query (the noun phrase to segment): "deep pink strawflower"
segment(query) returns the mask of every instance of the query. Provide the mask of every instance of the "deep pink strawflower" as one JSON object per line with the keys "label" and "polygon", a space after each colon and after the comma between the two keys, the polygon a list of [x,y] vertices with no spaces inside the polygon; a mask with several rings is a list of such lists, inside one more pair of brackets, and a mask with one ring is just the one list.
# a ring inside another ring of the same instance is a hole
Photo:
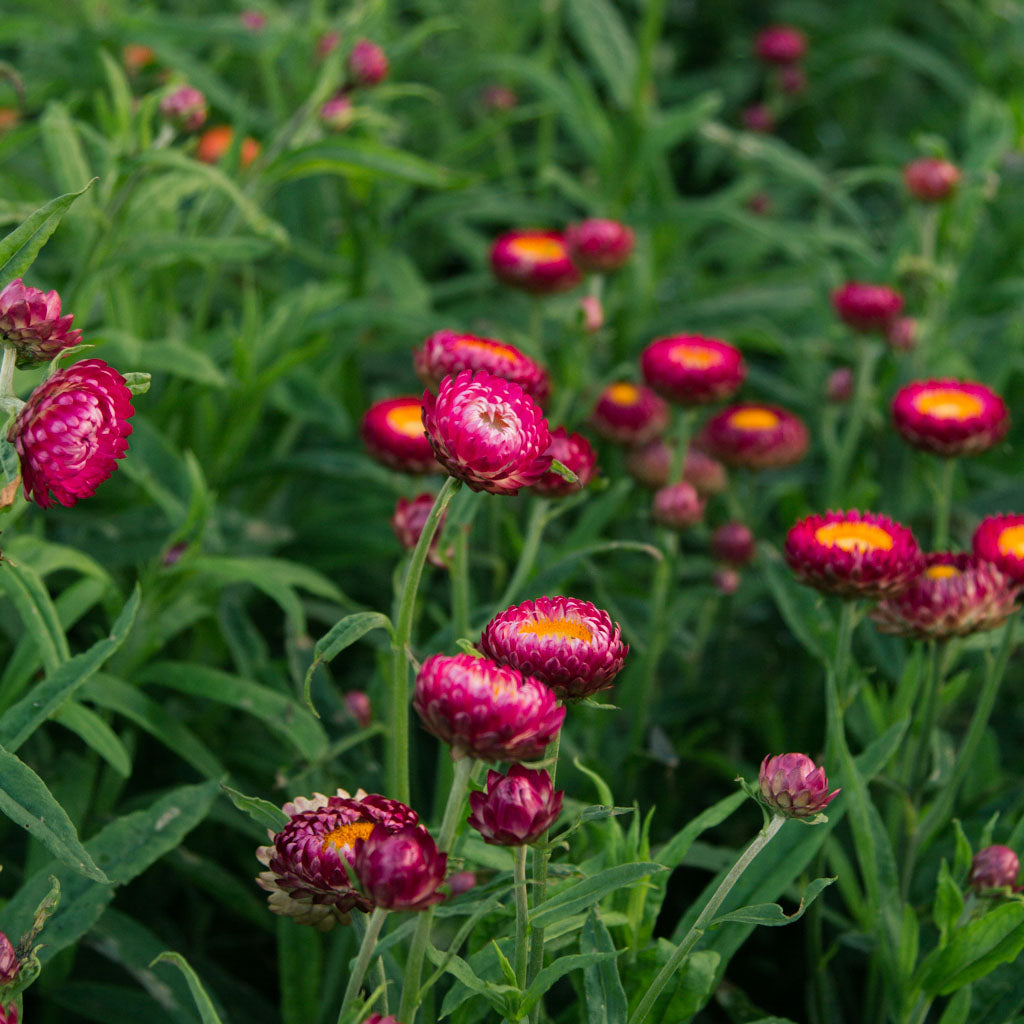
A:
{"label": "deep pink strawflower", "polygon": [[502,283],[537,294],[546,294],[564,291],[575,287],[581,280],[580,272],[572,261],[564,235],[554,230],[511,230],[495,239],[490,251],[490,262],[494,274]]}
{"label": "deep pink strawflower", "polygon": [[611,219],[593,218],[568,226],[565,236],[573,262],[581,269],[588,272],[602,273],[618,269],[626,263],[634,248],[635,235],[632,229],[623,223]]}
{"label": "deep pink strawflower", "polygon": [[581,699],[610,688],[624,664],[629,648],[621,639],[621,629],[605,611],[584,600],[564,597],[542,597],[512,606],[495,616],[484,628],[479,645],[484,654],[498,663],[510,666],[546,684],[563,700]]}
{"label": "deep pink strawflower", "polygon": [[972,888],[979,892],[995,889],[1014,888],[1020,871],[1020,864],[1018,856],[1015,851],[1004,845],[991,845],[978,851],[973,857],[969,875],[969,882]]}
{"label": "deep pink strawflower", "polygon": [[12,1002],[5,1007],[0,1002],[0,1024],[19,1024],[19,1017],[17,1003]]}
{"label": "deep pink strawflower", "polygon": [[987,517],[978,525],[973,537],[973,554],[994,564],[1016,584],[1024,584],[1024,515],[1016,514],[1002,514]]}
{"label": "deep pink strawflower", "polygon": [[[416,546],[425,526],[435,500],[435,495],[431,493],[422,493],[410,500],[399,496],[390,523],[395,534],[405,550],[413,550]],[[428,561],[439,568],[446,568],[447,564],[439,553],[438,546],[447,511],[442,516],[428,552]]]}
{"label": "deep pink strawflower", "polygon": [[951,379],[940,379],[914,382],[900,389],[892,402],[892,413],[895,426],[904,439],[916,447],[947,457],[979,454],[991,448],[1005,436],[1009,426],[1009,414],[1004,400],[984,385],[976,382]]}
{"label": "deep pink strawflower", "polygon": [[465,371],[441,381],[436,397],[429,389],[423,395],[423,419],[430,444],[438,461],[450,475],[462,480],[473,490],[506,495],[516,494],[520,488],[533,485],[550,469],[551,457],[546,454],[551,439],[547,421],[538,405],[519,385],[482,371]]}
{"label": "deep pink strawflower", "polygon": [[373,898],[352,887],[342,859],[351,867],[355,862],[356,847],[359,840],[367,838],[375,828],[393,832],[418,822],[417,813],[404,804],[381,796],[359,792],[353,798],[340,789],[334,797],[316,793],[312,798],[298,798],[282,807],[291,819],[279,832],[270,834],[272,845],[257,849],[257,858],[268,869],[258,876],[258,884],[270,893],[268,902],[270,910],[325,931],[339,919],[347,921],[350,910],[368,911],[375,905]]}
{"label": "deep pink strawflower", "polygon": [[825,396],[829,402],[839,404],[847,402],[852,398],[854,379],[853,370],[849,367],[839,367],[830,374],[826,383]]}
{"label": "deep pink strawflower", "polygon": [[0,931],[0,988],[7,985],[16,978],[20,970],[20,962],[15,949],[13,945],[4,933]]}
{"label": "deep pink strawflower", "polygon": [[962,175],[960,171],[954,164],[940,158],[920,158],[906,165],[903,171],[904,180],[909,191],[914,198],[924,202],[939,202],[947,198],[960,182]]}
{"label": "deep pink strawflower", "polygon": [[183,131],[192,132],[197,130],[205,123],[208,113],[206,98],[202,92],[188,85],[183,85],[163,97],[160,104],[160,111],[163,116]]}
{"label": "deep pink strawflower", "polygon": [[800,752],[764,757],[760,768],[759,781],[762,796],[774,813],[792,818],[809,818],[821,813],[838,794],[839,788],[829,794],[827,777],[823,767],[816,766],[812,759]]}
{"label": "deep pink strawflower", "polygon": [[389,60],[379,45],[367,39],[361,39],[353,46],[348,59],[348,66],[350,77],[355,85],[366,87],[377,85],[387,76],[389,69]]}
{"label": "deep pink strawflower", "polygon": [[485,791],[473,791],[469,797],[471,814],[466,823],[480,833],[485,842],[493,845],[518,846],[534,843],[557,819],[562,809],[563,791],[554,791],[549,773],[544,770],[533,770],[514,763],[506,775],[492,769],[488,772]]}
{"label": "deep pink strawflower", "polygon": [[547,497],[562,497],[577,493],[589,483],[595,474],[597,457],[596,453],[586,438],[577,433],[569,434],[563,426],[551,431],[551,442],[546,454],[564,465],[578,476],[579,483],[573,483],[565,479],[553,470],[549,470],[530,488],[534,493]]}
{"label": "deep pink strawflower", "polygon": [[832,293],[832,304],[838,316],[853,329],[861,332],[886,331],[901,313],[904,303],[903,296],[888,286],[859,282],[849,282]]}
{"label": "deep pink strawflower", "polygon": [[670,416],[669,407],[660,396],[647,386],[621,381],[607,386],[599,396],[589,420],[590,424],[598,434],[608,440],[627,445],[640,445],[657,437],[667,427]]}
{"label": "deep pink strawflower", "polygon": [[365,894],[375,906],[391,911],[422,910],[442,900],[445,896],[437,890],[444,880],[448,856],[438,851],[435,841],[423,827],[412,824],[393,830],[382,824],[374,826],[368,837],[356,840],[354,869]]}
{"label": "deep pink strawflower", "polygon": [[123,377],[101,359],[89,359],[53,374],[36,388],[18,414],[8,434],[20,458],[25,497],[45,508],[55,500],[70,508],[80,499],[90,497],[117,467],[117,461],[125,456],[132,427],[128,421],[134,413],[130,392]]}
{"label": "deep pink strawflower", "polygon": [[648,345],[641,355],[641,368],[647,384],[666,398],[683,405],[704,404],[730,397],[741,386],[746,374],[746,368],[739,350],[721,340],[697,335],[677,335],[659,339]]}
{"label": "deep pink strawflower", "polygon": [[806,454],[809,443],[808,432],[802,420],[794,414],[779,406],[759,403],[747,403],[728,407],[715,415],[706,423],[701,435],[703,444],[711,454],[730,466],[744,467],[756,470],[786,466],[796,463]]}
{"label": "deep pink strawflower", "polygon": [[746,524],[736,521],[732,521],[719,526],[712,535],[711,542],[712,553],[716,559],[734,566],[744,566],[754,558],[756,545],[753,533]]}
{"label": "deep pink strawflower", "polygon": [[442,330],[430,335],[421,347],[413,351],[414,369],[424,384],[436,391],[444,377],[454,376],[463,371],[482,371],[519,385],[536,403],[543,403],[551,393],[547,370],[516,347],[495,339],[449,330]]}
{"label": "deep pink strawflower", "polygon": [[425,660],[417,676],[413,704],[427,730],[450,746],[452,758],[472,757],[489,762],[534,760],[539,758],[560,729],[565,715],[565,708],[559,707],[555,693],[538,680],[524,675],[514,668],[468,654],[454,656],[434,655]]}
{"label": "deep pink strawflower", "polygon": [[[625,468],[631,476],[646,487],[656,489],[666,485],[670,475],[673,458],[673,447],[663,438],[657,438],[647,443],[630,449],[625,455]],[[725,467],[696,444],[696,440],[688,449],[684,460],[683,479],[693,485],[701,496],[708,496],[720,493],[727,487],[728,479]]]}
{"label": "deep pink strawflower", "polygon": [[744,108],[741,114],[741,122],[744,128],[749,131],[766,134],[772,133],[778,124],[772,108],[765,104],[755,104]]}
{"label": "deep pink strawflower", "polygon": [[344,694],[344,703],[347,712],[363,730],[372,723],[372,706],[369,696],[362,690],[352,690]]}
{"label": "deep pink strawflower", "polygon": [[406,473],[421,474],[441,471],[423,426],[423,404],[419,397],[407,395],[381,400],[370,407],[364,415],[360,429],[360,434],[369,454],[386,466]]}
{"label": "deep pink strawflower", "polygon": [[871,618],[882,632],[924,639],[942,639],[996,629],[1016,610],[1015,599],[1019,591],[995,565],[973,554],[942,552],[925,554],[925,570],[900,593],[880,601],[871,612]]}
{"label": "deep pink strawflower", "polygon": [[352,125],[355,114],[353,102],[347,94],[341,93],[326,101],[320,108],[320,119],[324,126],[332,131],[342,132]]}
{"label": "deep pink strawflower", "polygon": [[18,366],[23,366],[53,359],[58,354],[81,343],[81,329],[70,329],[74,318],[73,314],[61,315],[61,300],[56,290],[45,293],[38,289],[24,285],[21,278],[16,278],[0,292],[0,342],[13,345],[17,351]]}
{"label": "deep pink strawflower", "polygon": [[924,569],[924,558],[911,531],[887,516],[855,510],[831,511],[800,520],[788,531],[784,551],[785,559],[801,583],[846,597],[880,598],[904,590]]}
{"label": "deep pink strawflower", "polygon": [[806,38],[803,32],[792,26],[779,24],[766,27],[757,34],[754,45],[755,53],[758,58],[767,63],[787,65],[800,60],[806,52]]}
{"label": "deep pink strawflower", "polygon": [[706,503],[704,498],[700,496],[695,487],[684,479],[677,483],[665,486],[656,491],[653,500],[652,511],[655,521],[669,529],[682,530],[692,527],[702,520]]}

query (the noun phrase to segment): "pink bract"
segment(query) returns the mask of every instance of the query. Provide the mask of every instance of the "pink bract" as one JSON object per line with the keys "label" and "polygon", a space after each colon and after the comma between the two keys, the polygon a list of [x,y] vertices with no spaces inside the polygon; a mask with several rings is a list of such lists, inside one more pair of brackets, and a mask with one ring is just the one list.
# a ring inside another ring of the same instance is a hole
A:
{"label": "pink bract", "polygon": [[744,128],[749,131],[766,134],[772,133],[777,125],[777,118],[771,107],[766,104],[753,104],[743,109],[741,113],[741,122]]}
{"label": "pink bract", "polygon": [[360,39],[353,47],[348,58],[348,65],[349,73],[354,84],[359,86],[368,87],[379,84],[387,75],[389,70],[389,62],[387,56],[379,45],[367,39]]}
{"label": "pink bract", "polygon": [[[436,496],[430,493],[423,493],[412,499],[399,498],[390,521],[395,534],[405,550],[413,550],[417,544],[431,512]],[[440,568],[446,568],[447,564],[438,552],[438,545],[447,515],[446,511],[442,516],[427,555],[429,562]]]}
{"label": "pink bract", "polygon": [[641,355],[641,368],[646,382],[663,396],[682,405],[706,404],[729,397],[741,386],[746,374],[746,368],[739,350],[721,340],[697,335],[677,335],[659,339],[648,345]]}
{"label": "pink bract", "polygon": [[861,332],[886,331],[901,313],[904,303],[903,296],[888,286],[859,282],[850,282],[832,293],[832,304],[838,316],[853,329]]}
{"label": "pink bract", "polygon": [[490,253],[490,264],[495,275],[502,283],[537,294],[548,294],[568,290],[581,282],[580,272],[572,261],[564,235],[556,231],[528,229],[510,231],[498,237],[493,244]]}
{"label": "pink bract", "polygon": [[578,476],[579,483],[572,483],[552,470],[544,474],[530,489],[535,493],[547,497],[562,497],[577,493],[586,486],[595,475],[597,455],[587,439],[578,433],[568,434],[564,427],[560,427],[551,432],[551,443],[545,454],[559,461]]}
{"label": "pink bract", "polygon": [[808,450],[809,436],[802,419],[778,405],[747,403],[728,407],[715,415],[707,422],[701,434],[702,442],[709,452],[730,466],[738,466],[758,470],[792,465],[802,459]]}
{"label": "pink bract", "polygon": [[370,455],[388,467],[412,474],[421,474],[441,471],[423,425],[423,404],[418,396],[400,396],[377,402],[368,409],[363,418],[360,429],[362,439]]}
{"label": "pink bract", "polygon": [[3,932],[0,932],[0,987],[6,986],[15,979],[20,970],[20,962],[14,946]]}
{"label": "pink bract", "polygon": [[906,165],[903,172],[904,179],[909,192],[917,199],[924,202],[939,202],[947,198],[960,182],[962,175],[960,171],[954,164],[940,158],[920,158]]}
{"label": "pink bract", "polygon": [[439,852],[434,840],[422,826],[408,824],[394,831],[381,823],[374,826],[368,837],[357,840],[353,867],[365,894],[375,906],[391,911],[422,910],[445,898],[437,890],[444,880],[448,854]]}
{"label": "pink bract", "polygon": [[692,527],[702,520],[706,502],[693,485],[684,479],[677,483],[665,486],[656,491],[653,500],[652,511],[655,521],[669,529],[682,530]]}
{"label": "pink bract", "polygon": [[13,345],[17,351],[17,360],[19,367],[53,359],[58,354],[81,343],[82,330],[70,328],[74,318],[73,314],[61,315],[61,300],[56,290],[45,293],[38,289],[24,285],[21,279],[17,277],[0,292],[0,342]]}
{"label": "pink bract", "polygon": [[743,566],[750,562],[754,556],[756,547],[753,533],[747,525],[736,520],[719,526],[714,532],[711,539],[711,549],[715,558],[732,566]]}
{"label": "pink bract", "polygon": [[899,390],[892,403],[893,420],[899,433],[913,446],[947,457],[978,454],[991,448],[1005,436],[1009,426],[1009,414],[1004,400],[984,385],[976,382],[947,379],[913,382]]}
{"label": "pink bract", "polygon": [[1015,851],[1006,845],[990,845],[979,850],[973,857],[969,875],[969,882],[972,888],[979,892],[995,889],[1014,888],[1020,871],[1020,861]]}
{"label": "pink bract", "polygon": [[494,845],[517,846],[533,843],[555,823],[561,811],[564,791],[554,791],[549,773],[544,770],[533,770],[514,763],[505,776],[494,770],[488,772],[485,792],[472,792],[469,797],[471,814],[466,822],[480,833],[485,842]]}
{"label": "pink bract", "polygon": [[827,777],[823,767],[816,766],[812,759],[801,753],[788,753],[775,756],[766,756],[762,762],[759,775],[760,791],[766,803],[776,813],[787,817],[802,818],[813,817],[822,812],[839,793],[839,788],[829,794]]}
{"label": "pink bract", "polygon": [[161,114],[184,131],[192,132],[197,130],[206,122],[208,111],[204,94],[191,86],[185,85],[177,88],[162,99],[160,105]]}
{"label": "pink bract", "polygon": [[778,24],[763,28],[756,36],[754,46],[756,56],[764,62],[777,64],[788,65],[800,60],[806,52],[806,38],[803,32],[793,26]]}
{"label": "pink bract", "polygon": [[614,442],[627,445],[640,445],[655,438],[667,427],[670,416],[669,408],[662,398],[647,386],[620,381],[607,386],[599,396],[589,420],[590,424],[599,435]]}
{"label": "pink bract", "polygon": [[1002,514],[987,517],[978,525],[973,537],[973,548],[974,554],[994,564],[1016,584],[1024,584],[1024,515],[1016,514]]}
{"label": "pink bract", "polygon": [[609,219],[593,218],[571,225],[566,229],[565,236],[573,262],[584,271],[601,273],[618,269],[626,263],[634,248],[635,236],[633,230],[621,222]]}

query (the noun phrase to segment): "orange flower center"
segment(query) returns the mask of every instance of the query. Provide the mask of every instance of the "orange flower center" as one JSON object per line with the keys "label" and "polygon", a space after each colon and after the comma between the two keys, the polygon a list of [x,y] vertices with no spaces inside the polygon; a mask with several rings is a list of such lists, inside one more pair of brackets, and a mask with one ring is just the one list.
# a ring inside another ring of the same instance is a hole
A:
{"label": "orange flower center", "polygon": [[815,540],[828,547],[838,547],[846,551],[891,550],[894,542],[892,536],[879,526],[863,522],[832,522],[819,527],[815,532]]}
{"label": "orange flower center", "polygon": [[326,850],[328,846],[332,845],[339,850],[353,850],[356,840],[368,838],[374,827],[374,823],[369,821],[358,821],[348,824],[339,825],[325,836],[322,843],[322,850]]}
{"label": "orange flower center", "polygon": [[940,564],[926,568],[924,575],[932,579],[943,579],[955,577],[961,575],[961,571],[952,565],[945,565]]}
{"label": "orange flower center", "polygon": [[779,425],[780,419],[777,414],[768,409],[756,407],[742,408],[729,416],[728,421],[730,425],[740,430],[761,431],[772,429]]}
{"label": "orange flower center", "polygon": [[574,619],[540,619],[533,621],[528,621],[521,624],[518,629],[518,634],[531,634],[540,637],[547,637],[551,636],[563,639],[573,639],[587,643],[593,642],[593,633],[581,622]]}
{"label": "orange flower center", "polygon": [[468,336],[457,338],[457,343],[461,348],[492,353],[496,355],[514,359],[518,359],[518,352],[510,346]]}
{"label": "orange flower center", "polygon": [[713,349],[704,346],[691,343],[680,343],[669,350],[668,357],[670,361],[687,369],[706,369],[718,365],[722,360],[721,354]]}
{"label": "orange flower center", "polygon": [[387,412],[385,418],[389,427],[397,433],[410,438],[421,437],[424,433],[420,406],[416,404],[395,406]]}
{"label": "orange flower center", "polygon": [[514,239],[509,243],[509,247],[515,255],[532,261],[541,262],[557,261],[564,258],[566,254],[565,245],[560,241],[553,238],[538,236],[522,236]]}
{"label": "orange flower center", "polygon": [[1009,555],[1019,558],[1024,558],[1024,524],[1009,527],[1000,532],[998,539],[998,549],[1001,555]]}
{"label": "orange flower center", "polygon": [[950,419],[962,421],[978,416],[984,411],[984,405],[978,397],[963,391],[951,388],[942,388],[921,392],[913,401],[915,409],[920,413],[942,419]]}
{"label": "orange flower center", "polygon": [[610,400],[617,405],[625,406],[629,406],[637,404],[640,398],[640,391],[635,385],[625,382],[621,382],[613,385],[608,389],[607,394]]}

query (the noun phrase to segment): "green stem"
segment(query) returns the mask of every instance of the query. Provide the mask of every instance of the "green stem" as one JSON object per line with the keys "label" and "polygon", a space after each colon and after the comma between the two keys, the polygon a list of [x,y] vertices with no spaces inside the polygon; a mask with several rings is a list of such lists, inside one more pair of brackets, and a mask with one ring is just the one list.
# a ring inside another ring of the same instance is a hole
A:
{"label": "green stem", "polygon": [[722,881],[701,913],[648,988],[633,1014],[629,1019],[629,1024],[643,1024],[665,986],[681,967],[688,955],[711,923],[722,904],[746,869],[754,859],[779,831],[786,819],[780,815],[774,815],[744,851]]}
{"label": "green stem", "polygon": [[515,849],[514,872],[516,919],[515,944],[515,969],[517,982],[520,988],[525,990],[528,964],[528,904],[526,874],[527,845],[523,844]]}
{"label": "green stem", "polygon": [[13,395],[13,377],[17,359],[17,349],[13,344],[4,342],[3,347],[3,357],[0,366],[0,399],[6,398]]}
{"label": "green stem", "polygon": [[[554,71],[557,58],[560,29],[560,0],[541,0],[541,37],[538,49],[538,64],[548,71]],[[553,109],[546,109],[539,119],[538,126],[535,173],[534,191],[540,193],[543,176],[553,160],[556,124],[556,115]]]}
{"label": "green stem", "polygon": [[392,644],[391,689],[391,729],[387,735],[389,746],[387,754],[388,794],[404,803],[409,803],[409,752],[408,655],[417,593],[428,551],[442,516],[461,483],[457,478],[449,477],[438,494],[410,560],[403,585]]}
{"label": "green stem", "polygon": [[454,556],[450,565],[450,576],[453,629],[455,638],[468,638],[471,630],[470,619],[471,596],[468,564],[469,558],[469,526],[464,526],[457,529],[454,545]]}
{"label": "green stem", "polygon": [[697,413],[697,409],[686,409],[678,416],[672,436],[674,445],[667,485],[671,486],[681,481],[684,475],[686,457],[688,453],[689,445]]}
{"label": "green stem", "polygon": [[551,500],[542,498],[534,498],[525,536],[519,558],[512,576],[498,601],[499,610],[508,607],[516,597],[522,585],[533,569],[547,521],[547,514]]}
{"label": "green stem", "polygon": [[841,505],[852,463],[856,454],[867,416],[873,389],[874,368],[883,350],[882,342],[865,339],[859,342],[860,347],[858,364],[855,371],[854,394],[851,403],[850,414],[842,440],[836,449],[828,472],[827,504],[831,507]]}
{"label": "green stem", "polygon": [[911,759],[908,780],[909,791],[913,799],[919,796],[926,772],[927,753],[931,745],[932,734],[934,730],[937,705],[937,696],[941,683],[941,668],[944,643],[930,639],[928,643],[928,670],[926,674],[926,686],[923,698],[921,718],[921,730],[918,736]]}
{"label": "green stem", "polygon": [[943,458],[936,473],[935,494],[936,499],[934,523],[933,546],[934,551],[943,551],[949,543],[949,533],[953,487],[956,465],[956,460],[952,458]]}
{"label": "green stem", "polygon": [[388,911],[379,907],[375,907],[370,917],[360,947],[358,955],[347,985],[337,1019],[340,1024],[348,1014],[358,997],[360,988],[380,932]]}

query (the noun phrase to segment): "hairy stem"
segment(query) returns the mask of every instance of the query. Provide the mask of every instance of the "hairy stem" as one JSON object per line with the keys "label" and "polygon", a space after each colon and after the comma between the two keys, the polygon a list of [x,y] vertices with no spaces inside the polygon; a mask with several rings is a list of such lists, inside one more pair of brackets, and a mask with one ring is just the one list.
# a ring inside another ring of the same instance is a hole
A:
{"label": "hairy stem", "polygon": [[340,1024],[351,1009],[358,997],[360,988],[380,932],[388,911],[379,907],[375,907],[370,917],[360,947],[358,955],[347,985],[337,1019]]}

